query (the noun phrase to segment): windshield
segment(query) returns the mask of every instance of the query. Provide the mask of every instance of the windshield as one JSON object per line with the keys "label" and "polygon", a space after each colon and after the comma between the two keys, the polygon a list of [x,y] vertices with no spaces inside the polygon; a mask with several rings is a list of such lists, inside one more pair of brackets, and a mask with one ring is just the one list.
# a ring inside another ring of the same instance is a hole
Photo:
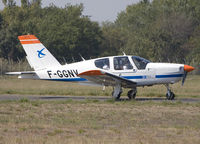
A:
{"label": "windshield", "polygon": [[150,61],[145,59],[138,56],[132,56],[132,59],[138,69],[145,69],[147,64],[151,62]]}

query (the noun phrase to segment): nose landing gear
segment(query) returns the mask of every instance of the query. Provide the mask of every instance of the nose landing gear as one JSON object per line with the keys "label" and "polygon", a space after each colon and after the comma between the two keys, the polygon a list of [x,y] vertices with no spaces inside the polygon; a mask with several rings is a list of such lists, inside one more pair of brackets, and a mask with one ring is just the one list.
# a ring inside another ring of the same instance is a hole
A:
{"label": "nose landing gear", "polygon": [[167,90],[166,97],[167,100],[174,100],[175,96],[175,95],[171,90],[169,86],[169,84],[166,85]]}

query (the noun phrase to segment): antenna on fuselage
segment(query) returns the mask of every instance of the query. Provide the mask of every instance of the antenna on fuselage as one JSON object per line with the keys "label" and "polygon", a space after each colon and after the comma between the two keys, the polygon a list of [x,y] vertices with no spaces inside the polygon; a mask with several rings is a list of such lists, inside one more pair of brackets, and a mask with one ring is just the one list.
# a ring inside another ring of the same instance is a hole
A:
{"label": "antenna on fuselage", "polygon": [[80,58],[81,56],[82,61],[86,61],[85,60],[79,52]]}
{"label": "antenna on fuselage", "polygon": [[75,60],[73,56],[72,57],[72,61],[75,62]]}
{"label": "antenna on fuselage", "polygon": [[66,65],[67,63],[65,57],[63,57],[63,61],[64,61]]}
{"label": "antenna on fuselage", "polygon": [[123,56],[126,56],[125,52],[123,50],[122,54],[123,52]]}

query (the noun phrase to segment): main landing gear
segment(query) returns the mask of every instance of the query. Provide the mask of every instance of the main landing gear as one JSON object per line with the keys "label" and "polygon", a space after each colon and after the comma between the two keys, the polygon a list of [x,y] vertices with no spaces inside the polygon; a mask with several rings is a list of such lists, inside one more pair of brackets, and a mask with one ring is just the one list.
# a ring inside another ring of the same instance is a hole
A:
{"label": "main landing gear", "polygon": [[166,85],[165,85],[167,89],[166,98],[168,100],[174,100],[175,96],[175,95],[171,90],[169,86],[169,84],[168,84]]}
{"label": "main landing gear", "polygon": [[135,99],[137,93],[137,89],[135,88],[131,90],[129,90],[127,95],[130,100]]}
{"label": "main landing gear", "polygon": [[119,100],[122,92],[122,89],[120,84],[119,84],[114,87],[113,88],[112,96],[115,100]]}
{"label": "main landing gear", "polygon": [[[112,93],[112,97],[116,100],[119,100],[121,95],[122,91],[121,85],[116,85],[116,86],[112,88],[114,88]],[[129,93],[127,95],[130,100],[135,99],[137,93],[137,89],[135,88],[133,89],[127,92]]]}

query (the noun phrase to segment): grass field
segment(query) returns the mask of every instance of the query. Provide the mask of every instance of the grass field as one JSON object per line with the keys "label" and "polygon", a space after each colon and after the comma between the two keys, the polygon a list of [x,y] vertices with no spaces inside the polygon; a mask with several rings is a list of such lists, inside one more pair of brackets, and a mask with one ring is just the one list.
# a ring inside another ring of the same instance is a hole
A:
{"label": "grass field", "polygon": [[[23,94],[44,95],[60,95],[81,96],[110,96],[112,91],[111,87],[106,88],[106,90],[102,92],[102,87],[88,86],[84,86],[77,84],[79,83],[56,82],[51,81],[31,80],[18,79],[15,77],[4,77],[0,79],[0,94]],[[172,85],[172,89],[178,98],[179,97],[187,97],[200,98],[200,76],[193,76],[189,75],[183,87],[180,82],[176,84]],[[159,86],[148,87],[142,88],[138,88],[138,92],[137,97],[165,97],[166,91],[166,90],[165,86],[161,85]],[[126,96],[128,90],[124,90],[124,92],[122,95]]]}
{"label": "grass field", "polygon": [[[92,100],[76,101],[70,100],[60,101],[49,101],[21,99],[17,101],[0,101],[0,144],[65,144],[63,143],[77,144],[130,144],[134,143],[139,144],[200,144],[200,103],[183,103],[178,101],[174,102],[169,101],[157,102],[149,101],[145,102],[139,101],[126,101],[116,102],[111,100],[105,101]],[[85,95],[89,96],[110,95],[112,88],[109,88],[103,91],[98,87],[79,86],[78,84],[68,83],[30,80],[21,80],[13,78],[4,77],[0,79],[0,94],[20,94],[51,95]],[[189,76],[183,88],[180,83],[173,86],[173,90],[177,95],[177,97],[185,97],[200,98],[200,76]],[[164,86],[154,86],[156,87],[138,88],[138,97],[158,97],[165,96],[166,90]]]}
{"label": "grass field", "polygon": [[200,144],[200,103],[194,103],[190,104],[177,102],[137,102],[133,101],[125,102],[118,102],[110,101],[104,102],[85,100],[87,101],[74,101],[70,100],[66,101],[29,101],[24,99],[19,101],[8,101],[0,102],[0,143],[5,144],[28,144],[32,143],[39,144],[61,144],[65,143],[80,144],[106,144],[108,143],[115,144],[113,143],[130,144],[134,143],[141,144]]}

